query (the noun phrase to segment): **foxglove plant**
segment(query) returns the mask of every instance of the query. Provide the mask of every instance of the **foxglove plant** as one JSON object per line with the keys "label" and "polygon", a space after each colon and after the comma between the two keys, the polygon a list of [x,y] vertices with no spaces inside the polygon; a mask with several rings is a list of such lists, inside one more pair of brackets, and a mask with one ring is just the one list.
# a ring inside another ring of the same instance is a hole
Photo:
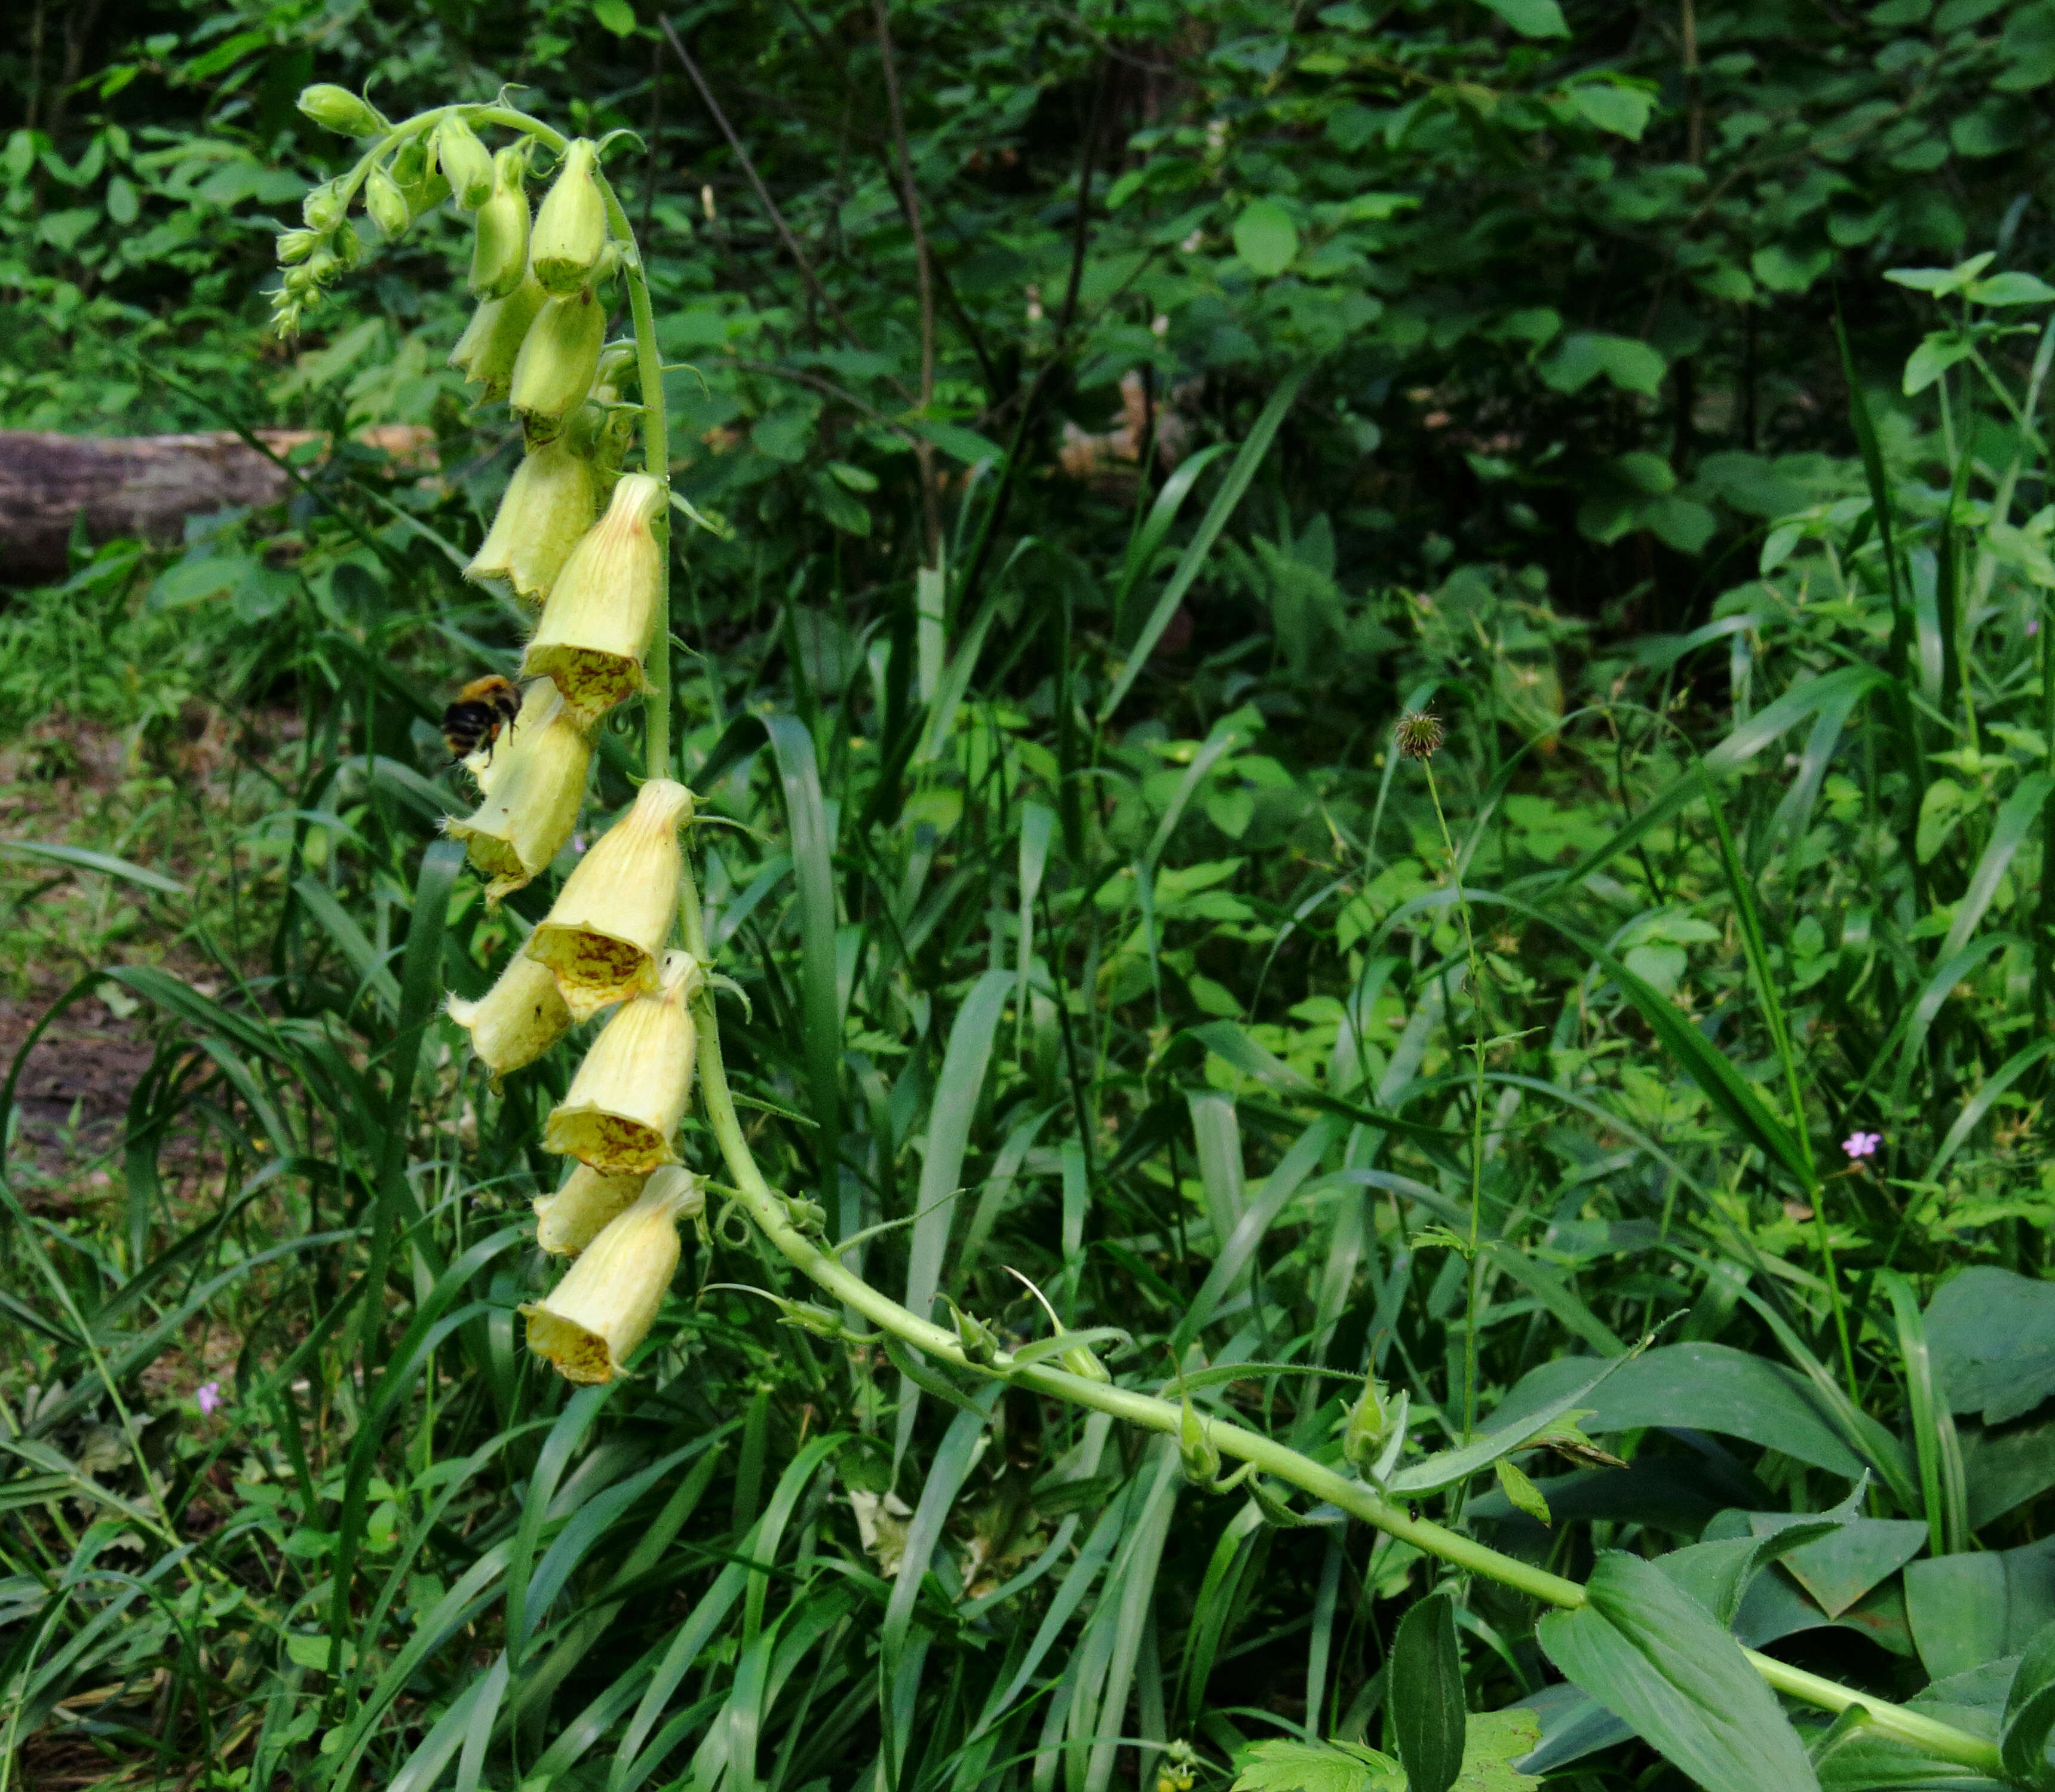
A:
{"label": "foxglove plant", "polygon": [[[695,1085],[739,1215],[841,1310],[777,1299],[789,1322],[841,1338],[859,1318],[886,1334],[887,1350],[1110,1415],[1173,1440],[1194,1481],[1217,1487],[1243,1479],[1271,1522],[1299,1522],[1263,1478],[1285,1483],[1452,1566],[1560,1609],[1543,1627],[1544,1644],[1580,1684],[1608,1678],[1593,1664],[1663,1645],[1747,1664],[1770,1686],[1939,1761],[2004,1775],[1998,1745],[1929,1712],[1891,1704],[1750,1651],[1637,1558],[1604,1557],[1592,1589],[1415,1514],[1407,1496],[1463,1486],[1568,1418],[1573,1396],[1536,1416],[1471,1436],[1475,1371],[1470,1369],[1463,1446],[1407,1465],[1406,1404],[1368,1383],[1347,1420],[1336,1467],[1251,1428],[1110,1377],[1091,1349],[1105,1333],[1065,1333],[1009,1351],[988,1325],[954,1306],[946,1327],[889,1298],[821,1243],[822,1209],[770,1185],[741,1126],[724,1064],[708,943],[680,831],[693,818],[692,794],[675,779],[670,742],[668,433],[651,300],[632,228],[602,170],[605,143],[574,142],[506,103],[439,107],[394,125],[341,89],[312,88],[301,104],[316,120],[370,143],[353,169],[307,195],[303,227],[281,237],[278,321],[287,330],[363,254],[350,215],[361,207],[387,241],[445,196],[478,215],[471,283],[482,303],[453,360],[490,397],[505,394],[523,427],[528,457],[471,571],[546,602],[522,670],[545,689],[531,733],[585,730],[619,703],[641,695],[647,778],[634,804],[570,872],[547,916],[483,999],[450,1007],[495,1078],[542,1056],[573,1023],[615,1008],[546,1125],[544,1147],[575,1160],[563,1186],[537,1204],[538,1243],[573,1265],[550,1294],[523,1307],[530,1349],[574,1383],[606,1384],[629,1371],[680,1262],[677,1222],[704,1211],[704,1175],[683,1163],[677,1136]],[[483,778],[487,801],[464,827],[479,870],[498,879],[541,876],[583,798],[586,754],[528,743]],[[641,471],[621,476],[596,523],[566,455],[586,463],[595,510],[624,447],[622,418],[640,423]],[[1425,763],[1442,743],[1441,725],[1423,713],[1402,724],[1398,750]],[[617,275],[626,289],[633,345],[607,350],[608,289]],[[523,180],[531,158],[554,158],[558,172],[530,229]],[[1637,1715],[1645,1735],[1689,1765],[1690,1727],[1669,1728]],[[1473,1141],[1472,1262],[1482,1126],[1481,1048]],[[613,386],[632,360],[638,403],[626,411]],[[480,131],[515,134],[487,164]]]}

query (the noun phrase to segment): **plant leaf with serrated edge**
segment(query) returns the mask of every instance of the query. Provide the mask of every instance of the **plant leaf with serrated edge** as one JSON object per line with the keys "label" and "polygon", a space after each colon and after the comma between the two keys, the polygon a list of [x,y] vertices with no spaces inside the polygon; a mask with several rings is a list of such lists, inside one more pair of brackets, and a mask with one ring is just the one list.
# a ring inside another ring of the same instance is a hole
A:
{"label": "plant leaf with serrated edge", "polygon": [[1231,1792],[1405,1792],[1406,1780],[1397,1762],[1363,1745],[1278,1739],[1256,1743],[1239,1759],[1239,1771]]}

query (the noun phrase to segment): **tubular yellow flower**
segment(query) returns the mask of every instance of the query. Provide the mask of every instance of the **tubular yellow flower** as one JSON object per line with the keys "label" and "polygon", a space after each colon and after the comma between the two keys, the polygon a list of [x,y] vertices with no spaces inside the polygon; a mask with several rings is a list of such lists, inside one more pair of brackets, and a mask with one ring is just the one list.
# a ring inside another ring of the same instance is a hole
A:
{"label": "tubular yellow flower", "polygon": [[533,957],[551,967],[572,1016],[582,1021],[606,1005],[629,999],[653,987],[676,908],[683,862],[678,830],[692,813],[692,794],[673,780],[652,779],[644,784],[634,804],[587,853],[566,879],[546,918],[535,930],[527,948]]}
{"label": "tubular yellow flower", "polygon": [[690,1002],[704,980],[698,962],[680,951],[667,954],[657,991],[629,1002],[609,1020],[587,1053],[562,1103],[548,1115],[542,1142],[545,1151],[575,1157],[603,1176],[643,1173],[679,1161],[672,1140],[689,1100],[697,1036]]}
{"label": "tubular yellow flower", "polygon": [[592,750],[586,736],[552,685],[542,679],[529,688],[513,729],[497,742],[491,764],[478,769],[483,799],[471,817],[445,824],[448,834],[464,841],[471,864],[491,879],[486,893],[491,904],[527,884],[549,864],[571,835],[583,798]]}
{"label": "tubular yellow flower", "polygon": [[603,1176],[580,1163],[554,1194],[534,1198],[532,1205],[537,1218],[537,1243],[544,1252],[566,1258],[576,1258],[606,1224],[641,1196],[649,1178],[641,1175]]}
{"label": "tubular yellow flower", "polygon": [[545,1300],[522,1306],[530,1347],[571,1382],[586,1384],[608,1383],[624,1372],[625,1363],[647,1334],[680,1258],[676,1222],[704,1204],[703,1180],[678,1168],[653,1174],[639,1199],[604,1227]]}
{"label": "tubular yellow flower", "polygon": [[462,372],[467,383],[483,386],[488,400],[506,396],[521,346],[546,297],[532,278],[525,279],[507,297],[483,300],[450,354],[448,364]]}
{"label": "tubular yellow flower", "polygon": [[571,550],[592,526],[596,509],[595,475],[591,463],[562,437],[530,449],[510,481],[489,533],[463,576],[476,581],[503,580],[517,596],[537,604],[544,601]]}
{"label": "tubular yellow flower", "polygon": [[508,401],[534,439],[558,433],[566,416],[583,402],[593,384],[604,341],[607,309],[591,289],[585,287],[570,297],[546,298],[522,341],[512,368]]}
{"label": "tubular yellow flower", "polygon": [[645,688],[643,662],[656,622],[663,550],[653,527],[665,503],[664,489],[656,479],[638,473],[619,478],[605,514],[574,549],[559,573],[523,662],[523,675],[553,678],[574,709],[591,719]]}
{"label": "tubular yellow flower", "polygon": [[587,284],[605,250],[607,235],[605,204],[596,180],[597,147],[590,140],[580,138],[568,144],[561,170],[538,208],[533,233],[532,264],[537,277],[548,292],[558,297],[574,294]]}
{"label": "tubular yellow flower", "polygon": [[548,968],[523,953],[515,955],[487,995],[474,1002],[453,998],[447,1004],[450,1018],[469,1033],[473,1052],[487,1065],[495,1085],[503,1077],[532,1062],[546,1053],[570,1026],[572,1019]]}

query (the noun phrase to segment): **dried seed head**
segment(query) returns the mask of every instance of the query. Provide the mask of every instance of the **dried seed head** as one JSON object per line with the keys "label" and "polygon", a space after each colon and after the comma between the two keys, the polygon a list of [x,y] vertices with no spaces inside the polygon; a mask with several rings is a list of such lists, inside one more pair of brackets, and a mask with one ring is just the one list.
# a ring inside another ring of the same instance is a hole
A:
{"label": "dried seed head", "polygon": [[1444,732],[1439,719],[1430,711],[1408,711],[1402,715],[1394,733],[1397,750],[1406,758],[1423,762],[1430,758],[1443,743]]}

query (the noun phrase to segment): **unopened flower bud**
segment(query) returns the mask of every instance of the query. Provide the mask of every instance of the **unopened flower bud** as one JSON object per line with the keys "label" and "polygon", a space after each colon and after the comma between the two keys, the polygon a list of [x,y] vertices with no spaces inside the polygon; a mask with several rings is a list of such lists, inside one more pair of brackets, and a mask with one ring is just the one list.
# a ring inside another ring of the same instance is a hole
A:
{"label": "unopened flower bud", "polygon": [[467,382],[484,387],[487,400],[506,396],[520,349],[538,313],[546,301],[538,284],[527,278],[507,297],[482,301],[448,359],[449,365],[461,371]]}
{"label": "unopened flower bud", "polygon": [[1362,1393],[1350,1413],[1343,1430],[1343,1453],[1345,1459],[1360,1472],[1375,1462],[1384,1441],[1388,1425],[1382,1392],[1373,1374],[1366,1376]]}
{"label": "unopened flower bud", "polygon": [[365,199],[367,213],[388,241],[397,240],[408,229],[412,215],[397,183],[384,170],[375,167],[369,171],[365,187]]}
{"label": "unopened flower bud", "polygon": [[1210,1437],[1210,1428],[1201,1420],[1187,1394],[1182,1399],[1179,1436],[1180,1453],[1186,1477],[1195,1484],[1209,1485],[1218,1477],[1221,1467],[1221,1454]]}
{"label": "unopened flower bud", "polygon": [[698,962],[687,952],[667,953],[655,990],[625,1003],[607,1023],[588,1051],[563,1101],[547,1116],[542,1143],[544,1150],[574,1157],[596,1171],[609,1176],[645,1172],[679,1160],[672,1140],[688,1103],[697,1044],[692,1002],[704,980]]}
{"label": "unopened flower bud", "polygon": [[365,100],[341,86],[325,83],[311,85],[301,92],[297,102],[299,111],[315,124],[340,135],[356,138],[373,136],[388,128],[385,118]]}
{"label": "unopened flower bud", "polygon": [[547,1254],[569,1258],[577,1258],[603,1227],[641,1196],[649,1178],[642,1175],[605,1176],[579,1163],[562,1186],[552,1195],[536,1197],[531,1204],[537,1218],[537,1243]]}
{"label": "unopened flower bud", "polygon": [[392,176],[404,200],[410,219],[424,215],[449,196],[450,183],[435,164],[429,135],[420,132],[404,140],[395,153],[391,167]]}
{"label": "unopened flower bud", "polygon": [[477,211],[468,286],[479,297],[501,297],[518,287],[526,276],[530,234],[530,212],[523,179],[527,160],[521,145],[503,148],[493,159],[493,183],[491,193]]}
{"label": "unopened flower bud", "polygon": [[492,156],[460,114],[451,113],[436,126],[434,144],[435,159],[459,208],[467,211],[477,211],[494,195],[494,167]]}
{"label": "unopened flower bud", "polygon": [[492,904],[525,886],[548,866],[570,837],[582,801],[590,766],[590,745],[553,685],[545,679],[530,687],[509,738],[497,742],[490,774],[481,778],[485,798],[471,817],[445,824],[450,837],[463,841],[471,864],[491,878],[486,894]]}
{"label": "unopened flower bud", "polygon": [[306,229],[290,229],[280,233],[276,240],[276,258],[282,266],[304,261],[322,240],[321,233]]}
{"label": "unopened flower bud", "polygon": [[653,1174],[638,1199],[602,1228],[546,1299],[522,1306],[530,1348],[574,1384],[602,1384],[615,1379],[649,1332],[680,1258],[676,1223],[704,1199],[700,1180],[680,1168]]}
{"label": "unopened flower bud", "polygon": [[598,268],[608,240],[605,204],[596,179],[597,147],[590,140],[580,138],[568,145],[559,173],[545,197],[535,218],[531,252],[534,272],[546,291],[555,296],[570,296],[586,286]]}
{"label": "unopened flower bud", "polygon": [[547,597],[567,557],[593,525],[596,506],[594,469],[561,437],[530,450],[511,479],[488,534],[463,576],[476,581],[503,581],[518,597],[538,605]]}
{"label": "unopened flower bud", "polygon": [[550,677],[582,718],[595,717],[645,688],[643,660],[656,625],[664,550],[653,529],[665,502],[665,488],[647,475],[628,475],[617,480],[605,514],[577,545],[559,571],[523,662],[523,675]]}
{"label": "unopened flower bud", "polygon": [[558,434],[566,417],[584,400],[593,384],[605,337],[606,309],[591,289],[581,289],[573,297],[546,300],[523,340],[513,367],[509,400],[534,439]]}
{"label": "unopened flower bud", "polygon": [[542,1057],[569,1027],[572,1020],[549,968],[522,952],[514,956],[487,995],[475,1001],[452,998],[447,1006],[451,1018],[470,1034],[472,1051],[487,1067],[494,1082]]}
{"label": "unopened flower bud", "polygon": [[582,1021],[605,1006],[628,999],[653,987],[676,910],[684,862],[678,829],[692,814],[692,794],[674,781],[658,778],[644,783],[633,805],[585,855],[566,880],[547,916],[531,936],[527,951],[554,971],[566,1006]]}
{"label": "unopened flower bud", "polygon": [[346,211],[346,203],[337,182],[332,180],[314,185],[304,196],[302,204],[302,222],[310,230],[325,233],[341,222]]}

